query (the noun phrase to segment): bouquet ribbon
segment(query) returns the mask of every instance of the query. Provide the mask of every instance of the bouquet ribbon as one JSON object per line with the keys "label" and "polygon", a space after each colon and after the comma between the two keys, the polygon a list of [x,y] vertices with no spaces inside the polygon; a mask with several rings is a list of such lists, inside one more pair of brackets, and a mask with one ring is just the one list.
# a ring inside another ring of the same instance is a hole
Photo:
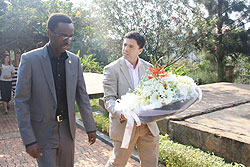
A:
{"label": "bouquet ribbon", "polygon": [[125,112],[123,113],[124,115],[127,119],[127,121],[124,134],[121,147],[122,148],[128,149],[129,143],[132,135],[132,131],[134,126],[134,122],[136,122],[136,126],[140,126],[141,124],[141,122],[139,118],[136,114],[137,113],[131,112]]}
{"label": "bouquet ribbon", "polygon": [[121,148],[123,148],[128,149],[129,143],[131,139],[133,129],[134,125],[135,122],[137,127],[141,125],[141,122],[139,118],[135,112],[135,111],[132,110],[123,105],[124,104],[119,102],[121,101],[117,100],[116,102],[115,109],[117,111],[122,111],[122,113],[125,117],[127,120],[127,121],[123,138]]}

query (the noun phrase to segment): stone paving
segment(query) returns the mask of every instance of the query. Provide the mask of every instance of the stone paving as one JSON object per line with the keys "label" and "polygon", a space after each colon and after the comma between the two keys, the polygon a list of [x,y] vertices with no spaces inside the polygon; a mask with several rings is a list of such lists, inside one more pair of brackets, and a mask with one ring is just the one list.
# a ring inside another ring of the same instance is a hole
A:
{"label": "stone paving", "polygon": [[[17,122],[15,114],[13,110],[13,106],[11,106],[12,111],[10,111],[8,115],[4,115],[1,106],[0,109],[0,167],[33,167],[37,166],[36,160],[31,157],[26,153],[23,145],[18,131]],[[103,167],[107,161],[112,152],[112,147],[108,145],[97,139],[96,143],[91,146],[88,145],[86,133],[81,130],[82,129],[77,128],[76,138],[75,155],[75,167]],[[130,159],[126,167],[139,167],[139,163],[137,161]]]}

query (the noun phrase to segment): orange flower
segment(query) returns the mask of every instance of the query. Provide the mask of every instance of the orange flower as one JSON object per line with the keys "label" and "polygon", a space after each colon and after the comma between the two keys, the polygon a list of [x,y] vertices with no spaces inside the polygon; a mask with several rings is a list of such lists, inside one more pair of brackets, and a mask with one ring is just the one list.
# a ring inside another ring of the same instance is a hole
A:
{"label": "orange flower", "polygon": [[77,12],[75,16],[75,17],[80,18],[81,17],[81,13],[79,12]]}
{"label": "orange flower", "polygon": [[150,79],[154,78],[158,79],[160,77],[166,77],[167,75],[167,74],[164,69],[163,67],[157,68],[159,67],[155,67],[155,69],[152,65],[149,70],[150,70],[150,76],[147,77]]}

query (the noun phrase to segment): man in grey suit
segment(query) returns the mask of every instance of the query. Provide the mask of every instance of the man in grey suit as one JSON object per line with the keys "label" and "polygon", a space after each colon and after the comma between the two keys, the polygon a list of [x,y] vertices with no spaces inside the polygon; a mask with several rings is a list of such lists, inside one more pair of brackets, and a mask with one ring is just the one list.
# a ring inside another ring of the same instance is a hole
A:
{"label": "man in grey suit", "polygon": [[66,14],[57,13],[50,16],[47,26],[47,32],[50,42],[43,47],[31,51],[22,55],[21,62],[19,69],[15,100],[15,108],[17,116],[19,128],[23,142],[26,148],[26,152],[35,159],[37,157],[38,167],[73,167],[74,161],[74,144],[76,124],[75,123],[75,102],[76,100],[88,137],[89,143],[92,144],[96,141],[96,129],[92,114],[91,108],[86,90],[82,69],[79,57],[72,53],[66,50],[73,38],[74,28],[72,21]]}
{"label": "man in grey suit", "polygon": [[107,162],[106,167],[124,167],[127,163],[128,160],[134,149],[134,145],[136,144],[139,155],[141,162],[141,167],[156,167],[158,162],[159,133],[159,130],[157,126],[156,122],[144,124],[138,127],[134,126],[133,129],[131,139],[129,144],[128,149],[121,148],[122,141],[127,119],[122,112],[114,110],[116,100],[121,98],[121,96],[126,94],[129,89],[135,89],[139,82],[146,73],[149,72],[150,64],[147,62],[139,58],[145,44],[145,40],[144,36],[137,32],[128,32],[124,37],[122,52],[123,57],[122,57],[106,66],[104,69],[104,82],[103,80],[105,108],[109,111],[110,124],[109,133],[110,137],[113,141],[114,147],[113,154]]}

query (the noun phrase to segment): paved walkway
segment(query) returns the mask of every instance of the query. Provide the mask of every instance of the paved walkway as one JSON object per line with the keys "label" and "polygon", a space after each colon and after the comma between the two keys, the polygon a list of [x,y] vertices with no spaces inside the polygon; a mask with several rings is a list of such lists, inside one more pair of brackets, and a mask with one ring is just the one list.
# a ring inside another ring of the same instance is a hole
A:
{"label": "paved walkway", "polygon": [[[13,110],[13,106],[11,106],[12,111],[7,115],[3,115],[2,105],[0,108],[0,167],[33,167],[37,166],[35,159],[31,158],[26,152],[21,140],[18,130],[16,118],[15,114]],[[112,147],[108,145],[97,139],[96,143],[91,146],[88,145],[86,133],[81,130],[82,129],[77,128],[76,138],[75,155],[75,167],[103,167],[107,161],[112,152]],[[131,159],[130,159],[127,167],[139,167],[139,163]]]}

